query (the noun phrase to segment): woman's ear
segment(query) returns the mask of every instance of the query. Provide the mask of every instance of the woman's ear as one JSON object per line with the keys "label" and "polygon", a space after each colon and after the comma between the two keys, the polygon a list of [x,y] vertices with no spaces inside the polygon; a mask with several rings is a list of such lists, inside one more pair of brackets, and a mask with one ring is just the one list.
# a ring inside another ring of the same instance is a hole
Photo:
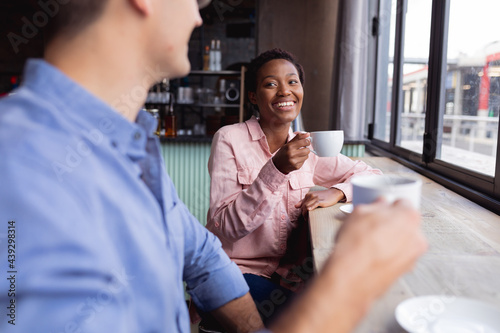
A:
{"label": "woman's ear", "polygon": [[253,104],[257,105],[256,93],[254,92],[249,91],[248,94],[249,101]]}
{"label": "woman's ear", "polygon": [[153,9],[153,7],[152,0],[129,0],[131,5],[143,15],[148,16],[152,13]]}

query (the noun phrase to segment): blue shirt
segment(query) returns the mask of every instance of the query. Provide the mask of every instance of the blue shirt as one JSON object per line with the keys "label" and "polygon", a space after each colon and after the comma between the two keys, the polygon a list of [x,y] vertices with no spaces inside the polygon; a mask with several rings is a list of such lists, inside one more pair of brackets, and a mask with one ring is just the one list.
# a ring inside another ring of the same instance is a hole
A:
{"label": "blue shirt", "polygon": [[210,311],[248,292],[248,288],[239,270],[223,251],[217,238],[200,225],[179,199],[161,160],[158,139],[152,134],[156,122],[145,111],[140,112],[135,123],[130,122],[55,68],[42,60],[30,60],[26,67],[24,84],[12,95],[0,101],[0,332],[190,332],[183,282],[196,305],[203,311]]}

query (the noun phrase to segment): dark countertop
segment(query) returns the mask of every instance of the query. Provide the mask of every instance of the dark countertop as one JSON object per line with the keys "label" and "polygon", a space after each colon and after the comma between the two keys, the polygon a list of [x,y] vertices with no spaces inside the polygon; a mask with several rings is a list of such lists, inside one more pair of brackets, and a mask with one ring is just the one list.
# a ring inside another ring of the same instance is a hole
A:
{"label": "dark countertop", "polygon": [[211,143],[213,138],[212,136],[189,135],[182,135],[174,138],[160,137],[160,141],[162,144],[175,143]]}
{"label": "dark countertop", "polygon": [[[160,140],[161,143],[177,143],[181,142],[190,143],[211,143],[213,139],[213,136],[188,135],[181,135],[174,138],[161,137]],[[370,142],[371,141],[365,140],[345,140],[344,145],[353,145],[366,144]]]}

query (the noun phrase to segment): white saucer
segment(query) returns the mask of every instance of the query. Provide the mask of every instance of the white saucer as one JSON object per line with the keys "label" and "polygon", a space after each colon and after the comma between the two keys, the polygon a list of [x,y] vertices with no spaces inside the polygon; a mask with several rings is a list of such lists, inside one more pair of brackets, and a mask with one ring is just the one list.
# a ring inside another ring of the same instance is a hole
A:
{"label": "white saucer", "polygon": [[344,205],[339,207],[340,210],[345,213],[348,214],[352,213],[353,209],[353,205],[351,204],[346,204]]}
{"label": "white saucer", "polygon": [[395,311],[396,320],[404,329],[411,333],[500,333],[500,308],[488,303],[472,299],[452,296],[440,295],[431,295],[411,298],[404,301],[398,305]]}

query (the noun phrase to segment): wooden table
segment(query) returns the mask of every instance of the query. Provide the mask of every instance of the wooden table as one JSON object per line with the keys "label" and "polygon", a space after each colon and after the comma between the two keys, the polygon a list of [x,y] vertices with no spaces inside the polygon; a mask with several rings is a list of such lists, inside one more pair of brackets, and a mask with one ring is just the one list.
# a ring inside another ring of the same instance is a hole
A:
{"label": "wooden table", "polygon": [[[444,295],[469,297],[490,302],[500,307],[500,217],[463,197],[447,189],[433,181],[388,158],[380,157],[366,157],[361,159],[371,166],[381,170],[386,174],[410,175],[422,178],[422,199],[421,203],[422,227],[429,243],[429,251],[419,259],[414,270],[400,278],[380,299],[376,301],[366,317],[357,328],[356,332],[406,332],[397,324],[394,314],[395,307],[402,301],[410,297],[428,295]],[[320,270],[334,245],[334,237],[345,215],[339,208],[341,204],[326,208],[319,208],[310,212],[309,218],[315,268]]]}

